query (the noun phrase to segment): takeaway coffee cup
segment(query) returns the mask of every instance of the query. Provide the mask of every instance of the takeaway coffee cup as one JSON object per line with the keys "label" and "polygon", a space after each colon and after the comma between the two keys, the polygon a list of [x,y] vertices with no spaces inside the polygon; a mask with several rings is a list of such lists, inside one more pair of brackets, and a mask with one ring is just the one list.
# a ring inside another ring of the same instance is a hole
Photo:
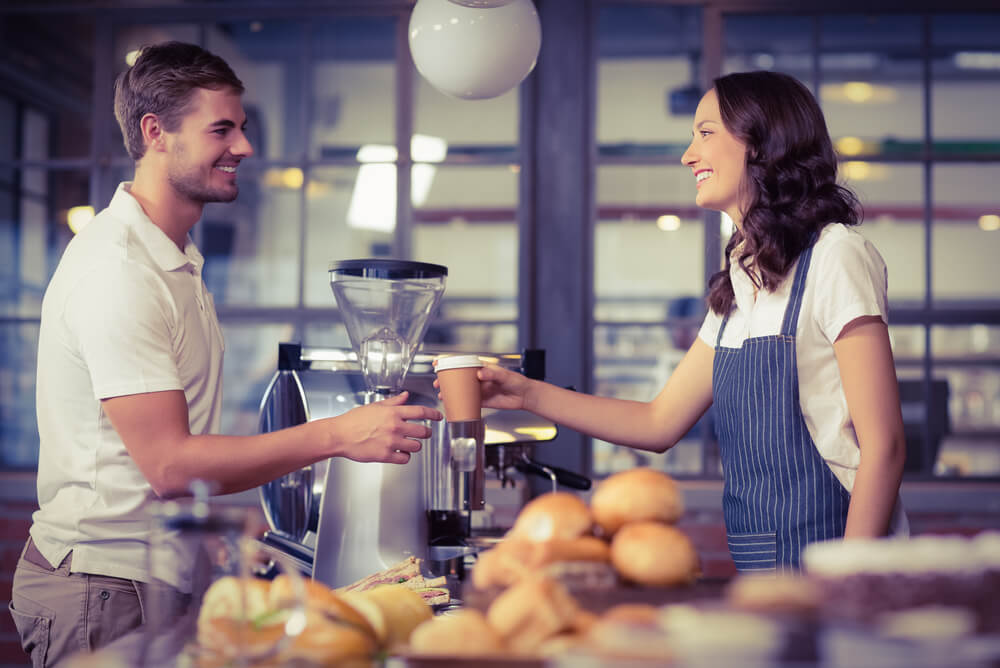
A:
{"label": "takeaway coffee cup", "polygon": [[481,419],[481,387],[477,376],[478,370],[484,366],[482,361],[475,355],[455,355],[437,358],[436,371],[444,407],[445,417],[448,422],[459,422]]}

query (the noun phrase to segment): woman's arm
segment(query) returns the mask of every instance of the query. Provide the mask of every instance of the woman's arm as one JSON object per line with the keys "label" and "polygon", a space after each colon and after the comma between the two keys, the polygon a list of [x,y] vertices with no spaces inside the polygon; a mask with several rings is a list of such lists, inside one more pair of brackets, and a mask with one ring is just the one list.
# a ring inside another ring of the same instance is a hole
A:
{"label": "woman's arm", "polygon": [[600,397],[564,389],[544,382],[528,379],[517,373],[493,366],[484,367],[478,374],[483,385],[484,406],[502,409],[525,409],[561,425],[602,440],[643,450],[662,452],[675,444],[707,410],[712,401],[712,369],[714,350],[699,339],[693,344],[656,398],[647,402]]}
{"label": "woman's arm", "polygon": [[853,320],[844,327],[834,344],[834,350],[850,414],[859,441],[861,458],[851,497],[845,534],[845,538],[882,536],[887,533],[901,482],[905,456],[905,441],[896,373],[886,324],[878,316],[865,316]]}

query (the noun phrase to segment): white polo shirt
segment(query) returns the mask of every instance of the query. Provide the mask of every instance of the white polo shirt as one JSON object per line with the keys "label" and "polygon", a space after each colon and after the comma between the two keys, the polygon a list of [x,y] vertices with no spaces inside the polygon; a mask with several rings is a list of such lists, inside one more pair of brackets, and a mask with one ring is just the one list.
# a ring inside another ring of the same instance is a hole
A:
{"label": "white polo shirt", "polygon": [[[122,183],[110,203],[68,244],[43,299],[38,355],[37,406],[40,447],[37,485],[39,508],[34,514],[30,533],[40,552],[51,564],[58,564],[72,550],[72,571],[147,581],[147,550],[151,528],[148,510],[158,498],[135,464],[101,406],[100,399],[124,395],[181,389],[187,398],[190,432],[196,434],[219,432],[222,402],[221,381],[224,344],[214,305],[202,279],[203,258],[189,237],[183,253],[147,216],[129,192],[130,183]],[[192,548],[176,542],[167,547],[179,564],[194,564]],[[191,583],[183,576],[170,584],[187,591]]]}
{"label": "white polo shirt", "polygon": [[[888,324],[887,269],[883,259],[875,247],[854,229],[841,224],[832,224],[824,227],[814,247],[806,281],[796,335],[796,353],[801,409],[809,432],[819,453],[848,492],[852,491],[860,459],[860,449],[848,408],[833,347],[845,325],[861,316],[877,316]],[[734,259],[730,271],[736,303],[723,334],[722,346],[739,349],[746,338],[779,335],[798,262],[791,268],[782,284],[774,292],[760,291],[755,302],[752,281]],[[714,349],[722,317],[709,310],[698,337]],[[906,520],[899,503],[893,523],[894,532],[906,531]]]}

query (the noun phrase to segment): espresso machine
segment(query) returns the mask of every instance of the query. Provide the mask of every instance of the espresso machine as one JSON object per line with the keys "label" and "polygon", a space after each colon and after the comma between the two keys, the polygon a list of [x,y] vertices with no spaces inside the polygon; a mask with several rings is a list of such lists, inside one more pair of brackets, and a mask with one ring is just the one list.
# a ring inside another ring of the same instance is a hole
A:
{"label": "espresso machine", "polygon": [[[260,487],[260,499],[270,527],[262,541],[292,558],[301,571],[330,586],[345,586],[413,555],[434,563],[454,562],[475,554],[479,547],[473,536],[473,516],[485,507],[486,471],[493,470],[506,486],[513,471],[546,476],[555,484],[587,489],[591,482],[583,476],[537,463],[531,456],[533,445],[555,439],[556,426],[526,411],[484,411],[483,419],[473,424],[426,421],[432,432],[407,464],[359,463],[338,456],[280,477]],[[343,413],[405,390],[409,392],[407,403],[441,408],[437,396],[433,359],[447,351],[420,351],[429,320],[444,291],[447,269],[441,265],[386,259],[333,261],[329,268],[331,286],[353,348],[310,348],[291,343],[279,343],[278,368],[262,399],[259,428],[263,433]],[[544,351],[526,351],[522,354],[478,353],[482,360],[538,378],[544,378]]]}

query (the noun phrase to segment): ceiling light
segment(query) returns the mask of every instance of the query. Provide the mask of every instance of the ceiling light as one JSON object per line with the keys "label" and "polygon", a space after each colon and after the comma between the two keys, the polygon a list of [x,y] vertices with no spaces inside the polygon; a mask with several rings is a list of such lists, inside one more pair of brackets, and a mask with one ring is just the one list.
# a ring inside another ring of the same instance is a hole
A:
{"label": "ceiling light", "polygon": [[70,208],[67,212],[67,223],[74,234],[79,233],[87,223],[89,223],[95,216],[95,209],[91,206],[76,206]]}
{"label": "ceiling light", "polygon": [[840,154],[849,156],[861,154],[864,150],[864,142],[859,138],[851,136],[847,136],[838,139],[835,143],[835,148]]}
{"label": "ceiling light", "polygon": [[659,216],[656,222],[658,228],[663,231],[675,231],[679,229],[681,225],[681,220],[679,216],[671,214]]}
{"label": "ceiling light", "polygon": [[519,84],[534,68],[540,47],[542,29],[532,0],[418,0],[412,12],[409,24],[409,46],[417,69],[426,80],[445,94],[464,99],[482,99],[495,97],[507,92]]}
{"label": "ceiling light", "polygon": [[979,227],[984,231],[996,231],[1000,230],[1000,215],[989,214],[981,216],[978,220]]}

